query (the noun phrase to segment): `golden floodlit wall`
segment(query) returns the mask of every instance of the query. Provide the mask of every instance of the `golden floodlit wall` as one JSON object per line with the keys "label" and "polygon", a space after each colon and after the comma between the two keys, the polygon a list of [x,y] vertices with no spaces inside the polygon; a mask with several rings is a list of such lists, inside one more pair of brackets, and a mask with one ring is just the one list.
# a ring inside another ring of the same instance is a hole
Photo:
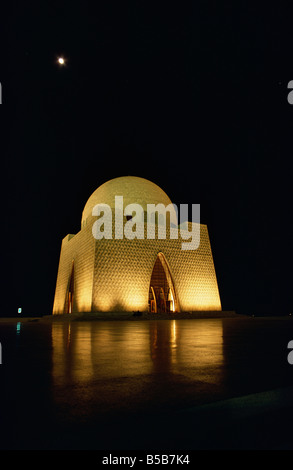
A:
{"label": "golden floodlit wall", "polygon": [[93,311],[147,311],[150,280],[155,261],[158,253],[163,253],[170,270],[178,300],[179,310],[184,311],[207,310],[221,310],[221,305],[216,276],[212,255],[207,226],[200,225],[200,247],[196,250],[181,250],[181,238],[175,239],[169,239],[167,230],[167,237],[163,240],[134,239],[110,240],[104,239],[96,241],[95,268],[93,294]]}
{"label": "golden floodlit wall", "polygon": [[92,304],[92,294],[94,267],[95,245],[95,240],[92,235],[91,227],[85,226],[80,232],[75,235],[67,235],[62,241],[60,257],[57,278],[55,295],[53,309],[53,314],[58,314],[67,313],[68,309],[68,292],[73,266],[74,263],[74,285],[73,308],[72,313],[77,312],[91,312]]}
{"label": "golden floodlit wall", "polygon": [[[106,239],[96,240],[92,233],[92,226],[96,218],[91,215],[92,204],[100,202],[109,203],[107,199],[107,192],[103,189],[103,195],[107,200],[98,200],[96,190],[86,204],[82,219],[82,229],[75,235],[67,235],[62,242],[56,286],[53,310],[53,314],[68,313],[68,294],[74,263],[74,289],[72,313],[84,312],[133,311],[148,311],[149,289],[152,272],[158,253],[162,253],[170,271],[174,286],[177,300],[177,311],[208,311],[221,310],[221,303],[207,226],[200,224],[200,244],[197,250],[182,250],[182,239],[179,232],[178,239],[170,239],[168,226],[166,239],[147,239],[146,224],[137,225],[137,232],[143,231],[144,237],[131,240],[126,238],[120,239],[114,239],[114,216],[112,223],[113,239]],[[143,195],[143,201],[151,202],[153,192],[155,199],[154,203],[160,202],[160,190],[163,194],[163,204],[170,202],[168,197],[158,186],[151,182],[151,185],[143,185],[144,191],[149,190],[148,196]],[[123,188],[123,178],[116,178],[119,182],[119,188]],[[133,188],[133,180],[130,180],[130,192]],[[136,177],[124,177],[124,181],[129,182],[129,178]],[[118,190],[112,182],[113,192]],[[137,177],[138,182],[147,181]]]}

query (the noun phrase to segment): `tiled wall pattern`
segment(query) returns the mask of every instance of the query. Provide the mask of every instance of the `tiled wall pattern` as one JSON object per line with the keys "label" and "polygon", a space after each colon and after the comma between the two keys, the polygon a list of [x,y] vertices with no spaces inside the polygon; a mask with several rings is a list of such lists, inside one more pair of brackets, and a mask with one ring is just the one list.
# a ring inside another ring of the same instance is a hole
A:
{"label": "tiled wall pattern", "polygon": [[[92,224],[95,219],[90,216],[84,221],[82,230],[73,237],[69,235],[62,242],[53,313],[65,313],[67,309],[67,295],[73,260],[75,269],[74,288],[74,299],[73,312],[124,311],[148,311],[148,297],[150,280],[154,263],[159,252],[163,253],[169,266],[181,311],[196,311],[221,310],[221,304],[207,226],[200,224],[200,244],[197,250],[182,250],[180,233],[178,239],[170,239],[168,228],[166,239],[148,240],[146,236],[146,226],[142,224],[136,229],[144,239],[107,239],[95,240],[92,234]],[[111,233],[114,235],[114,219]]]}
{"label": "tiled wall pattern", "polygon": [[68,291],[72,269],[72,264],[74,261],[74,285],[73,312],[83,311],[90,312],[92,307],[92,293],[94,269],[95,241],[92,235],[91,227],[87,225],[79,232],[75,235],[67,235],[62,241],[60,257],[57,278],[55,295],[53,309],[53,314],[67,313],[68,295]]}

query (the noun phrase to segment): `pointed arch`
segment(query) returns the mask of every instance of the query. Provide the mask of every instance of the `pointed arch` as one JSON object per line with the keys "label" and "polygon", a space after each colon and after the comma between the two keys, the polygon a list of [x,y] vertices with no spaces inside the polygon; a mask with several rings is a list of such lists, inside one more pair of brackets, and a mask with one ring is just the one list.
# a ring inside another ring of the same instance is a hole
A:
{"label": "pointed arch", "polygon": [[153,286],[150,285],[149,294],[149,308],[150,312],[154,313],[157,312],[157,306],[156,297]]}
{"label": "pointed arch", "polygon": [[151,276],[149,290],[149,312],[163,313],[178,312],[179,310],[179,305],[174,284],[168,263],[163,253],[159,252],[156,258]]}
{"label": "pointed arch", "polygon": [[67,292],[66,313],[70,313],[69,314],[73,312],[73,308],[74,292],[74,259],[72,262],[71,274],[70,275]]}

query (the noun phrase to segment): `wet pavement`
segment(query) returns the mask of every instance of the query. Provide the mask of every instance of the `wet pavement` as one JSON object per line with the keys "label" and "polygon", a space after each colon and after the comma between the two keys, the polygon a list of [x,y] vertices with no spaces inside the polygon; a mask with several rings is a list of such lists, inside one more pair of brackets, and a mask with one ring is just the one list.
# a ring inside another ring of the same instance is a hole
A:
{"label": "wet pavement", "polygon": [[0,340],[2,347],[2,363],[0,367],[1,389],[1,449],[139,449],[178,448],[182,449],[231,448],[290,448],[293,433],[290,429],[293,415],[293,366],[288,363],[288,342],[293,339],[293,317],[268,318],[238,317],[240,318],[146,321],[73,321],[41,319],[37,321],[0,321]]}

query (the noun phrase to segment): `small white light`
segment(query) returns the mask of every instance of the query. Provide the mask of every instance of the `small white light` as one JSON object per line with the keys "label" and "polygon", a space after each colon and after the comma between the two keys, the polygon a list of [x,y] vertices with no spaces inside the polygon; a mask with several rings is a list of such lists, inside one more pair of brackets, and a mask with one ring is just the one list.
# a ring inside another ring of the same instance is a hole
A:
{"label": "small white light", "polygon": [[58,62],[60,65],[64,65],[65,63],[65,61],[63,57],[59,57],[58,60]]}

